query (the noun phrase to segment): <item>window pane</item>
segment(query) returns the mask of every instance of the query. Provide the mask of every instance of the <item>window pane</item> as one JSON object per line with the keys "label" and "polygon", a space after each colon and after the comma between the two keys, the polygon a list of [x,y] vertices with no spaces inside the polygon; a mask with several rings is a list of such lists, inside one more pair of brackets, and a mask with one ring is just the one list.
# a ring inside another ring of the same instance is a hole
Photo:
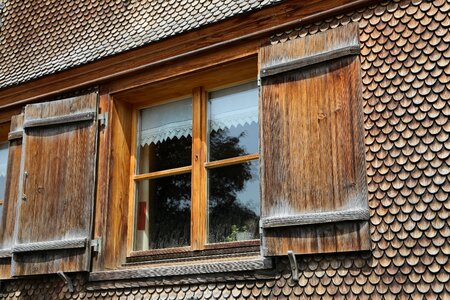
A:
{"label": "window pane", "polygon": [[139,145],[138,149],[139,153],[138,174],[146,173],[163,170],[191,165],[192,133],[192,98],[164,104],[146,109],[140,111],[140,132]]}
{"label": "window pane", "polygon": [[191,204],[191,174],[184,174],[180,175],[170,176],[152,180],[142,181],[137,183],[137,200],[136,237],[135,250],[159,249],[186,246],[190,245],[190,226]]}
{"label": "window pane", "polygon": [[259,239],[260,198],[259,173],[259,162],[257,160],[241,164],[208,170],[208,243],[228,242],[255,239]]}
{"label": "window pane", "polygon": [[209,155],[209,161],[212,161],[240,156],[259,152],[258,133],[258,91],[256,82],[253,82],[209,93],[208,108]]}
{"label": "window pane", "polygon": [[5,184],[7,168],[8,152],[8,143],[3,143],[1,144],[0,145],[0,200],[4,200],[5,194]]}

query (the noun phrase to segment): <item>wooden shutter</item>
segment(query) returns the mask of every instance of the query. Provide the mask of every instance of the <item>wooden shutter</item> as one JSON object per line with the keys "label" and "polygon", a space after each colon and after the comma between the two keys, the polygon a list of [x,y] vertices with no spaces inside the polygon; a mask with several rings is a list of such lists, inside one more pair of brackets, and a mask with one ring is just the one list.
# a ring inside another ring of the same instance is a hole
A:
{"label": "wooden shutter", "polygon": [[261,115],[262,157],[261,161],[262,185],[262,216],[261,225],[263,229],[262,251],[264,255],[286,255],[289,249],[297,254],[363,250],[369,249],[368,217],[369,218],[363,137],[363,121],[362,108],[358,29],[356,23],[285,43],[265,47],[260,50],[261,104]]}
{"label": "wooden shutter", "polygon": [[11,117],[11,125],[8,137],[9,143],[7,171],[5,186],[5,196],[4,200],[0,231],[0,279],[7,279],[11,277],[10,266],[11,268],[11,248],[13,244],[13,237],[19,187],[20,170],[22,150],[23,122],[23,114]]}
{"label": "wooden shutter", "polygon": [[12,275],[16,276],[63,272],[88,271],[90,264],[90,245],[95,184],[97,137],[97,93],[51,102],[27,105],[25,109],[21,183],[16,231],[15,243],[12,249],[13,255]]}

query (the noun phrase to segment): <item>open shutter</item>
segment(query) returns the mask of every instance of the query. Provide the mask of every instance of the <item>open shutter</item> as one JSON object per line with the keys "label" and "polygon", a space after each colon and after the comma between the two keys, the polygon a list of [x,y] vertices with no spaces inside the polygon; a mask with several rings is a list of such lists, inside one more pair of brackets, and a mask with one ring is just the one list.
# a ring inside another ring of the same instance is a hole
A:
{"label": "open shutter", "polygon": [[267,255],[286,255],[289,250],[297,254],[365,250],[369,249],[368,207],[363,136],[363,119],[362,110],[358,28],[356,24],[346,26],[285,43],[265,47],[260,50],[261,103],[262,169],[262,217],[261,224],[263,231],[262,254]]}
{"label": "open shutter", "polygon": [[96,155],[97,145],[97,107],[98,97],[95,93],[83,96],[51,102],[27,105],[25,109],[21,182],[15,243],[12,249],[13,255],[12,275],[16,276],[63,272],[88,271],[90,264],[90,244],[95,186]]}
{"label": "open shutter", "polygon": [[22,151],[23,121],[23,114],[11,117],[11,125],[8,137],[9,143],[7,169],[5,188],[5,194],[0,229],[0,279],[8,279],[11,275],[10,269],[11,265],[11,248],[13,244],[13,238],[19,187],[20,169]]}

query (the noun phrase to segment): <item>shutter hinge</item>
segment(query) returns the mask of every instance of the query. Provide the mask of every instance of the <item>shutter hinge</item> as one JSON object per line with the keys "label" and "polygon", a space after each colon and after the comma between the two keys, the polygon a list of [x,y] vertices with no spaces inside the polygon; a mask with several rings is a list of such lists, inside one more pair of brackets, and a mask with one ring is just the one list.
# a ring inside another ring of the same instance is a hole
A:
{"label": "shutter hinge", "polygon": [[261,87],[261,78],[260,74],[258,74],[257,79],[257,86],[260,87]]}
{"label": "shutter hinge", "polygon": [[101,252],[101,237],[98,238],[90,241],[92,242],[90,243],[92,248],[92,251],[97,253]]}
{"label": "shutter hinge", "polygon": [[105,113],[100,113],[98,116],[99,125],[102,127],[107,127],[108,116],[108,112],[103,112]]}

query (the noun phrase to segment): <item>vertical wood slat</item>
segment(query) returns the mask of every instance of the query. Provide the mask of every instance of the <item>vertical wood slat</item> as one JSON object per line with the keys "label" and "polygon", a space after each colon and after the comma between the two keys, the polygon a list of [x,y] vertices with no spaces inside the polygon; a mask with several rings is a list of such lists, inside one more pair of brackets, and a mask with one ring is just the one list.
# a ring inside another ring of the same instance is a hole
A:
{"label": "vertical wood slat", "polygon": [[[104,237],[108,236],[106,233],[106,226],[108,215],[105,209],[108,203],[109,171],[111,136],[111,128],[110,124],[111,114],[111,100],[107,91],[101,91],[99,98],[99,113],[108,113],[109,117],[105,125],[98,133],[98,153],[97,176],[96,194],[94,218],[93,229],[93,238],[97,239],[101,238],[100,250],[105,249],[106,242]],[[92,263],[92,271],[96,271],[104,268],[105,254],[103,250],[93,254]]]}
{"label": "vertical wood slat", "polygon": [[203,250],[206,242],[207,203],[206,202],[206,171],[204,164],[206,161],[206,153],[207,101],[207,92],[202,88],[195,88],[193,91],[193,132],[192,171],[191,204],[191,246],[193,250]]}
{"label": "vertical wood slat", "polygon": [[[25,130],[22,157],[22,180],[16,228],[15,245],[57,241],[61,242],[80,239],[90,240],[92,231],[92,218],[95,189],[96,156],[97,144],[97,119],[91,116],[97,114],[97,92],[88,95],[51,102],[28,105],[25,109],[24,124],[34,124]],[[12,276],[18,276],[63,272],[85,271],[89,270],[90,258],[90,247],[84,248],[13,254]],[[69,123],[54,124],[53,120],[64,120]],[[78,120],[80,115],[89,115],[88,119]],[[52,124],[48,124],[42,120],[51,120]],[[70,115],[76,116],[76,123],[74,119]]]}
{"label": "vertical wood slat", "polygon": [[13,242],[14,227],[16,216],[16,211],[19,189],[20,168],[21,162],[22,150],[23,114],[12,117],[10,126],[8,158],[5,188],[5,197],[3,207],[3,212],[1,217],[0,238],[0,247],[3,258],[0,259],[0,279],[7,279],[11,277],[11,250]]}
{"label": "vertical wood slat", "polygon": [[[261,96],[262,174],[262,218],[282,220],[298,215],[330,213],[352,209],[368,210],[363,137],[362,105],[360,91],[360,64],[358,56],[345,56],[319,64],[312,60],[314,64],[308,67],[302,65],[301,69],[284,70],[262,78]],[[263,240],[263,253],[267,255],[286,255],[288,249],[297,253],[312,253],[363,250],[370,248],[367,221],[354,221],[346,222],[264,229]],[[320,54],[343,48],[353,48],[359,45],[357,25],[352,24],[347,26],[286,43],[262,48],[260,55],[261,70],[277,70],[277,65],[288,66],[290,61],[301,61],[302,57],[315,57]]]}

